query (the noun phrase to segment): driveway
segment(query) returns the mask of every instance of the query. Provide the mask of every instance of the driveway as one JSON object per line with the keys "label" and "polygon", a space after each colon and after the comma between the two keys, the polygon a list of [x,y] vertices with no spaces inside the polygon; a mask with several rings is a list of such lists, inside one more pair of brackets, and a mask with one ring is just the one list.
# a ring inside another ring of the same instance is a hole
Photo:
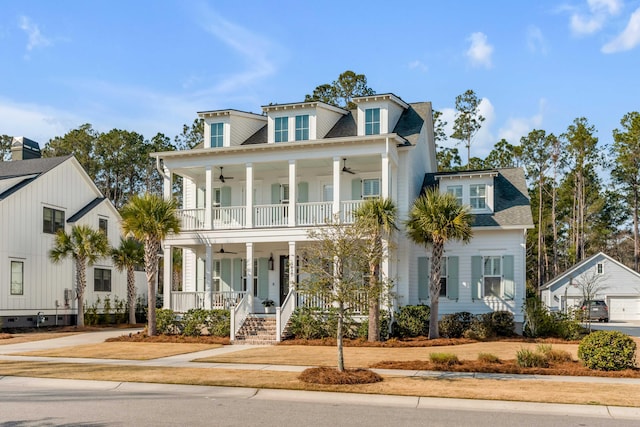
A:
{"label": "driveway", "polygon": [[604,323],[594,322],[591,324],[592,330],[614,330],[619,331],[633,337],[640,337],[640,322],[636,321],[634,322],[614,322]]}

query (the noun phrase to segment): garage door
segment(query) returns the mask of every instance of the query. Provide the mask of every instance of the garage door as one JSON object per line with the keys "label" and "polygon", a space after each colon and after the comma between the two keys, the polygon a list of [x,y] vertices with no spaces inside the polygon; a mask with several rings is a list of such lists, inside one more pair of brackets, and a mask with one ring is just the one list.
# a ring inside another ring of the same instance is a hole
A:
{"label": "garage door", "polygon": [[623,321],[640,320],[640,298],[634,297],[610,297],[608,301],[610,320],[615,321]]}

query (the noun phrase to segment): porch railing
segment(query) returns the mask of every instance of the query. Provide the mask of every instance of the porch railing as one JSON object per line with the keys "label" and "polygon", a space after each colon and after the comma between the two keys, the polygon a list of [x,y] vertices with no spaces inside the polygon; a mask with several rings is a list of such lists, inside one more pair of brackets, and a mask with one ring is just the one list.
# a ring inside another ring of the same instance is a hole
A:
{"label": "porch railing", "polygon": [[245,293],[245,294],[238,304],[230,309],[230,340],[234,341],[237,333],[240,329],[244,323],[246,319],[251,312],[253,308],[253,295],[250,293]]}
{"label": "porch railing", "polygon": [[332,217],[332,202],[308,202],[306,203],[299,203],[296,205],[297,225],[302,226],[308,226],[321,224],[325,224],[331,221]]}
{"label": "porch railing", "polygon": [[201,309],[205,308],[205,292],[171,292],[171,308],[174,312],[181,313],[185,313],[191,309]]}
{"label": "porch railing", "polygon": [[352,201],[345,201],[341,202],[341,220],[345,223],[352,223],[355,221],[355,217],[354,213],[360,206],[364,201],[362,200],[356,200]]}
{"label": "porch railing", "polygon": [[[314,294],[299,292],[297,294],[297,307],[312,308],[327,311],[334,307],[331,296],[330,295]],[[355,314],[361,314],[367,312],[368,308],[367,303],[368,299],[366,290],[354,291],[354,295],[350,298],[351,302],[350,306],[346,308]]]}
{"label": "porch railing", "polygon": [[230,309],[230,307],[237,305],[244,297],[246,293],[245,291],[223,291],[221,292],[214,292],[212,296],[212,308],[217,309]]}
{"label": "porch railing", "polygon": [[199,209],[182,209],[177,211],[177,215],[181,223],[181,228],[184,230],[200,230],[205,228],[205,208]]}
{"label": "porch railing", "polygon": [[282,341],[282,339],[286,326],[292,315],[296,307],[297,298],[296,295],[296,291],[292,288],[287,296],[281,306],[276,309],[276,341],[278,342]]}
{"label": "porch railing", "polygon": [[246,206],[233,206],[231,207],[216,207],[212,209],[213,227],[215,229],[232,229],[243,228],[246,223]]}
{"label": "porch railing", "polygon": [[287,204],[272,204],[268,205],[259,205],[254,207],[254,227],[280,227],[288,225],[288,214],[289,209]]}

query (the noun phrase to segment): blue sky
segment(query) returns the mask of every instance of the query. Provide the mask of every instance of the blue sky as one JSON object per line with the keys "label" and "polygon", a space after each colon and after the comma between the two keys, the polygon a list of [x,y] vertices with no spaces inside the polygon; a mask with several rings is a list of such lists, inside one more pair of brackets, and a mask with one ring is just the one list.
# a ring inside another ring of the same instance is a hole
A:
{"label": "blue sky", "polygon": [[260,113],[262,104],[300,101],[318,85],[332,81],[347,68],[366,75],[370,86],[379,93],[393,92],[407,102],[430,101],[452,124],[455,97],[470,88],[482,99],[481,110],[487,120],[472,145],[472,155],[484,157],[501,137],[515,144],[533,128],[561,134],[576,117],[584,116],[596,127],[601,144],[611,143],[611,133],[625,113],[640,110],[640,0],[497,1],[375,1],[363,3],[328,0],[320,1],[150,1],[2,0],[0,10],[0,134],[23,135],[43,143],[87,122],[102,132],[115,128],[137,131],[149,139],[159,131],[171,137],[179,133],[183,123],[192,123],[197,111],[231,108]]}

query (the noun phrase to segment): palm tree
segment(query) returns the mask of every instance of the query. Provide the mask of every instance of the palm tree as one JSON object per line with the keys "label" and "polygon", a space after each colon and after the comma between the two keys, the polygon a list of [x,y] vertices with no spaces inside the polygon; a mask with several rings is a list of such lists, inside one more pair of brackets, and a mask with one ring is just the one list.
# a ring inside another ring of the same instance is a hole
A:
{"label": "palm tree", "polygon": [[133,238],[121,238],[119,247],[111,249],[111,256],[115,266],[120,271],[126,270],[127,278],[127,297],[129,313],[129,324],[136,324],[136,318],[135,307],[136,301],[135,272],[135,266],[144,264],[144,249],[142,244]]}
{"label": "palm tree", "polygon": [[72,227],[70,235],[62,229],[57,232],[54,242],[54,247],[50,250],[49,255],[50,259],[55,263],[61,262],[65,258],[70,257],[74,260],[76,272],[76,290],[78,303],[77,326],[84,327],[84,294],[86,286],[86,269],[87,265],[92,265],[99,259],[108,255],[109,251],[109,245],[108,240],[105,234],[86,225],[77,225]]}
{"label": "palm tree", "polygon": [[148,290],[148,336],[156,336],[156,315],[155,311],[156,293],[155,282],[158,265],[158,256],[162,240],[170,233],[178,233],[180,229],[180,224],[177,214],[177,203],[174,199],[166,200],[155,194],[146,193],[142,196],[136,195],[131,197],[126,205],[122,208],[121,215],[123,219],[122,226],[124,233],[131,235],[144,244],[144,261]]}
{"label": "palm tree", "polygon": [[367,252],[369,282],[368,303],[369,308],[368,331],[368,342],[379,341],[380,337],[379,321],[380,315],[380,296],[382,292],[382,286],[384,282],[380,276],[380,266],[385,253],[385,248],[383,244],[383,239],[388,240],[392,232],[397,229],[397,208],[390,198],[374,198],[366,200],[354,213],[356,218],[356,226],[365,229],[369,237],[367,247]]}
{"label": "palm tree", "polygon": [[468,207],[461,206],[454,195],[446,193],[440,193],[438,188],[432,188],[415,200],[406,223],[408,237],[414,242],[427,247],[431,244],[432,252],[429,293],[431,305],[430,310],[429,339],[439,338],[438,319],[438,305],[440,290],[440,282],[441,264],[445,243],[451,240],[458,240],[468,244],[472,236],[471,224],[473,219]]}

